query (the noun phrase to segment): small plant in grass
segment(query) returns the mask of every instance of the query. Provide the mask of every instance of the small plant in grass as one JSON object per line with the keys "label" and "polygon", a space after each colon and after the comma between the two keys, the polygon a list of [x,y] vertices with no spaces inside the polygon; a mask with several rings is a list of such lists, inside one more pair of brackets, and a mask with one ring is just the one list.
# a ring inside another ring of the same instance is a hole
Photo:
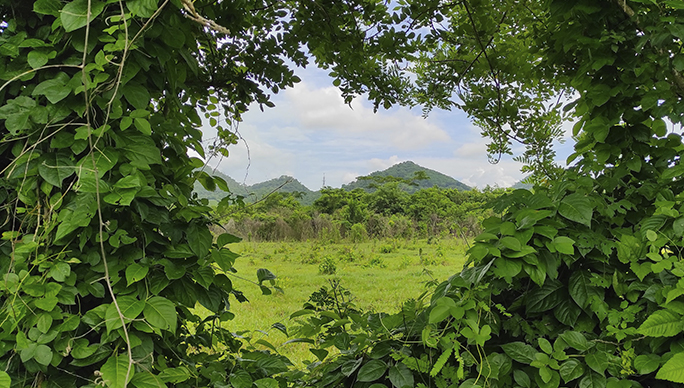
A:
{"label": "small plant in grass", "polygon": [[359,223],[355,223],[351,228],[349,234],[351,241],[355,243],[359,243],[367,241],[368,237],[368,233],[364,225]]}
{"label": "small plant in grass", "polygon": [[323,258],[323,259],[319,265],[319,274],[324,275],[333,275],[336,273],[337,269],[336,261],[332,258],[328,257]]}
{"label": "small plant in grass", "polygon": [[384,244],[386,245],[382,245],[379,249],[379,252],[385,254],[393,253],[396,249],[394,245]]}
{"label": "small plant in grass", "polygon": [[387,268],[387,265],[381,257],[375,256],[370,259],[366,266],[367,267]]}
{"label": "small plant in grass", "polygon": [[350,247],[342,247],[339,251],[339,257],[340,261],[351,262],[357,262],[363,259],[364,255],[360,252],[357,251]]}

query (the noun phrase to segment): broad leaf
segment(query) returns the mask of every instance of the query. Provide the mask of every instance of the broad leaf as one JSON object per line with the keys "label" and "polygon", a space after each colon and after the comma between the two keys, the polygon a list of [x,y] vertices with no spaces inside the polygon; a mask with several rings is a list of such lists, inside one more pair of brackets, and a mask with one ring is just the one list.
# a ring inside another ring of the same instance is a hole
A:
{"label": "broad leaf", "polygon": [[514,360],[521,363],[526,364],[532,363],[535,359],[535,355],[537,352],[537,350],[531,346],[525,343],[521,342],[513,342],[501,346],[505,353]]}
{"label": "broad leaf", "polygon": [[387,364],[380,360],[372,360],[362,366],[357,375],[357,381],[362,382],[371,382],[377,380],[384,375],[387,368]]}
{"label": "broad leaf", "polygon": [[[129,358],[125,355],[112,355],[101,368],[102,378],[107,387],[118,388],[125,388],[128,382],[133,378],[135,370],[135,366],[130,364],[130,372],[129,369]],[[128,373],[128,381],[125,380]]]}
{"label": "broad leaf", "polygon": [[145,318],[149,324],[160,329],[175,332],[177,315],[174,304],[166,298],[155,296],[146,301],[146,304],[143,313]]}
{"label": "broad leaf", "polygon": [[555,307],[562,302],[564,298],[563,295],[564,293],[563,284],[557,281],[547,280],[541,288],[535,289],[528,294],[526,302],[526,309],[528,313],[539,313],[547,311]]}
{"label": "broad leaf", "polygon": [[10,388],[11,384],[11,379],[9,375],[4,371],[0,371],[0,388]]}
{"label": "broad leaf", "polygon": [[573,380],[578,378],[584,374],[584,368],[580,362],[574,359],[571,359],[564,362],[560,366],[559,372],[564,382],[566,383]]}
{"label": "broad leaf", "polygon": [[567,196],[562,200],[558,208],[559,214],[568,219],[585,225],[590,226],[593,213],[593,207],[589,198],[581,194],[576,193]]}
{"label": "broad leaf", "polygon": [[681,316],[667,310],[658,310],[651,314],[639,328],[638,331],[640,334],[652,337],[671,337],[680,333],[684,328],[684,323]]}
{"label": "broad leaf", "polygon": [[105,4],[98,0],[75,0],[64,6],[60,13],[60,18],[63,26],[67,33],[82,28],[99,15],[104,9]]}
{"label": "broad leaf", "polygon": [[127,283],[127,285],[130,285],[141,280],[145,278],[149,270],[149,267],[141,265],[137,263],[133,263],[127,267],[125,272]]}
{"label": "broad leaf", "polygon": [[166,384],[160,379],[160,376],[154,375],[148,371],[144,371],[135,374],[131,380],[131,384],[137,388],[167,388]]}
{"label": "broad leaf", "polygon": [[676,354],[665,363],[656,374],[656,378],[658,379],[671,381],[677,383],[684,383],[684,351]]}
{"label": "broad leaf", "polygon": [[389,378],[391,382],[395,388],[414,387],[414,380],[413,373],[402,363],[398,363],[389,368]]}
{"label": "broad leaf", "polygon": [[602,298],[603,292],[597,287],[591,285],[591,276],[587,270],[577,270],[571,276],[569,282],[569,293],[573,300],[582,308],[588,307],[591,297],[597,297]]}

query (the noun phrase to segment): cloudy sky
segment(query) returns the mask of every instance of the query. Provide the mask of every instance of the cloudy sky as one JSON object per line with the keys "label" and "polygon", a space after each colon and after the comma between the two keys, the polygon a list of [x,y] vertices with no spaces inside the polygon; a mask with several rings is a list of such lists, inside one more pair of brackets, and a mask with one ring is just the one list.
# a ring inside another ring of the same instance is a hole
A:
{"label": "cloudy sky", "polygon": [[[327,186],[338,187],[353,180],[358,176],[387,168],[397,163],[410,160],[420,165],[446,174],[468,185],[482,188],[488,185],[504,187],[510,186],[521,179],[520,164],[508,157],[495,164],[488,163],[485,146],[486,141],[463,112],[434,111],[424,120],[419,109],[394,108],[373,113],[372,105],[359,97],[349,106],[344,104],[339,92],[323,70],[308,69],[297,72],[303,81],[293,88],[273,96],[274,108],[265,108],[263,113],[255,106],[244,117],[244,122],[239,125],[238,130],[244,141],[230,148],[230,158],[210,160],[209,164],[240,182],[252,184],[285,175],[293,176],[313,191],[320,189],[324,179]],[[564,160],[571,151],[569,141],[559,149],[559,158]],[[211,137],[211,128],[204,128],[205,136]]]}

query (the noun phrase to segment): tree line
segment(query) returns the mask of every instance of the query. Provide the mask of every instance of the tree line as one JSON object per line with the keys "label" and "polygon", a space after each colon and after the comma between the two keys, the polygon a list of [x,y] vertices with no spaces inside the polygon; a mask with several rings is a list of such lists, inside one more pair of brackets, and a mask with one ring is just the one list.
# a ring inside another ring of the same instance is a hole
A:
{"label": "tree line", "polygon": [[349,191],[342,188],[325,187],[321,191],[321,196],[310,205],[302,205],[296,193],[276,192],[253,204],[236,203],[217,212],[220,224],[229,232],[251,241],[303,241],[311,239],[338,241],[343,239],[354,242],[361,242],[369,239],[398,238],[429,238],[452,236],[463,238],[472,237],[480,231],[480,222],[494,213],[486,205],[508,190],[496,188],[476,189],[466,191],[455,189],[428,188],[419,190],[411,194],[402,189],[402,182],[394,181],[377,186],[371,193],[360,188]]}

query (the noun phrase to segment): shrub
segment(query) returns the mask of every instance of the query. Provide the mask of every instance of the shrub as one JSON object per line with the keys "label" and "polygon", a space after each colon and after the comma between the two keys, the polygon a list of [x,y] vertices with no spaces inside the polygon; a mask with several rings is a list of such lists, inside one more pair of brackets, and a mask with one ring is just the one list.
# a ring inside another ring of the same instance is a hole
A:
{"label": "shrub", "polygon": [[336,262],[333,258],[329,257],[325,257],[321,262],[319,265],[319,274],[324,275],[332,275],[336,274],[337,268]]}

